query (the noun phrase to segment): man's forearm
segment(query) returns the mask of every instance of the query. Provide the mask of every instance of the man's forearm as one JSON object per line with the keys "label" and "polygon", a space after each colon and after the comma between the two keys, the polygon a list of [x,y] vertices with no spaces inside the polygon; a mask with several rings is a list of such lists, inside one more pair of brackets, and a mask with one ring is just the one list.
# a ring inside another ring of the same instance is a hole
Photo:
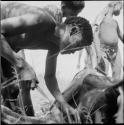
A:
{"label": "man's forearm", "polygon": [[57,80],[55,76],[46,76],[45,79],[47,87],[56,100],[60,102],[65,102],[65,100],[59,88]]}
{"label": "man's forearm", "polygon": [[99,31],[95,32],[94,33],[94,44],[96,52],[96,56],[98,56],[100,53],[100,42],[99,35]]}
{"label": "man's forearm", "polygon": [[92,58],[94,55],[93,51],[91,46],[87,46],[89,47],[86,47],[87,55],[87,59],[86,66],[87,64],[89,68],[93,68],[93,58]]}

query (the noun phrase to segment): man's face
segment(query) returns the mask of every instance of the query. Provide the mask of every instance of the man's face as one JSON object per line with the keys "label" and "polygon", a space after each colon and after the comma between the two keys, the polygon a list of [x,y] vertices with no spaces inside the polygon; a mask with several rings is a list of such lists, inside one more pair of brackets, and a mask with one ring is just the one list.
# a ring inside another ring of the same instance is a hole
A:
{"label": "man's face", "polygon": [[114,13],[112,13],[116,16],[118,16],[120,13],[121,8],[122,10],[122,5],[123,4],[119,3],[115,5],[114,9]]}
{"label": "man's face", "polygon": [[61,37],[61,54],[68,54],[73,53],[78,50],[82,49],[82,44],[81,46],[82,42],[81,41],[83,40],[82,35],[78,26],[67,25],[65,30],[62,36]]}

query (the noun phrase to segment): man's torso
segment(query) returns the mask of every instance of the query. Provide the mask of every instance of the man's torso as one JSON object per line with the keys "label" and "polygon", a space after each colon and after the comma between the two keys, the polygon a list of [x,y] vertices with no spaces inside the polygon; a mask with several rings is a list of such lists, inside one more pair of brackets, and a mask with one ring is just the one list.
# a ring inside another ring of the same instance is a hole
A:
{"label": "man's torso", "polygon": [[107,46],[113,47],[117,47],[118,41],[117,28],[117,24],[115,20],[107,17],[105,17],[100,26],[99,35],[100,39],[100,43]]}

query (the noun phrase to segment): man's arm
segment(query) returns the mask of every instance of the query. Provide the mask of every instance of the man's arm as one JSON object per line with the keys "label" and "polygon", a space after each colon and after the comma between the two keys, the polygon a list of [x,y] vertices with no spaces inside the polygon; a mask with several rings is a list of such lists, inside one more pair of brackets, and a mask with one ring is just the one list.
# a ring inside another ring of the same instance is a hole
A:
{"label": "man's arm", "polygon": [[93,41],[96,53],[97,61],[97,63],[99,63],[101,58],[101,54],[100,45],[99,32],[100,31],[94,31],[94,41]]}
{"label": "man's arm", "polygon": [[74,115],[75,119],[76,112],[66,101],[64,97],[60,91],[59,86],[58,88],[58,83],[56,77],[56,65],[57,61],[58,51],[54,51],[54,50],[52,51],[48,51],[47,57],[46,60],[46,65],[45,74],[45,78],[46,84],[49,90],[54,97],[57,101],[61,107],[61,110],[66,113],[68,114],[69,113],[73,115]]}
{"label": "man's arm", "polygon": [[104,20],[103,19],[106,15],[108,13],[109,7],[108,6],[104,8],[96,17],[94,21],[93,26],[96,25],[98,25],[99,27],[100,23]]}
{"label": "man's arm", "polygon": [[94,54],[91,46],[87,46],[86,49],[87,53],[87,57],[86,64],[88,67],[89,68],[93,68],[93,62]]}
{"label": "man's arm", "polygon": [[80,69],[80,63],[82,55],[83,50],[80,50],[79,52],[78,59],[77,68]]}
{"label": "man's arm", "polygon": [[56,77],[56,70],[57,56],[59,55],[53,55],[58,53],[57,52],[57,51],[48,51],[47,57],[46,60],[45,76],[45,79],[47,87],[51,93],[58,102],[64,102],[65,101],[62,95],[58,86],[58,83]]}
{"label": "man's arm", "polygon": [[117,22],[117,30],[118,36],[123,43],[124,43],[124,36],[121,31]]}

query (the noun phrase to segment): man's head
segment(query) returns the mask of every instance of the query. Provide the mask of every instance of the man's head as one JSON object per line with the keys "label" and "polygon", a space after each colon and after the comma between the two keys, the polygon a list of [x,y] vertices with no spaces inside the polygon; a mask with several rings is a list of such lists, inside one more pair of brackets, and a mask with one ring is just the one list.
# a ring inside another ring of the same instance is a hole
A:
{"label": "man's head", "polygon": [[61,52],[62,54],[67,53],[72,53],[83,48],[84,46],[88,46],[91,45],[91,44],[93,40],[93,34],[91,24],[90,26],[89,21],[81,17],[76,17],[72,16],[74,17],[68,17],[65,21],[65,26],[66,24],[63,34],[61,36],[61,42],[60,49],[64,51]]}
{"label": "man's head", "polygon": [[112,7],[113,9],[113,14],[116,16],[118,16],[120,13],[121,8],[122,10],[122,2],[120,1],[114,1],[109,3],[109,7]]}
{"label": "man's head", "polygon": [[82,10],[85,6],[85,2],[83,1],[61,1],[61,6],[63,14],[63,17],[73,16],[77,16],[79,13],[79,12],[83,11]]}
{"label": "man's head", "polygon": [[120,2],[117,2],[114,8],[114,13],[112,13],[116,16],[118,16],[119,15],[122,8],[122,2],[118,1]]}

